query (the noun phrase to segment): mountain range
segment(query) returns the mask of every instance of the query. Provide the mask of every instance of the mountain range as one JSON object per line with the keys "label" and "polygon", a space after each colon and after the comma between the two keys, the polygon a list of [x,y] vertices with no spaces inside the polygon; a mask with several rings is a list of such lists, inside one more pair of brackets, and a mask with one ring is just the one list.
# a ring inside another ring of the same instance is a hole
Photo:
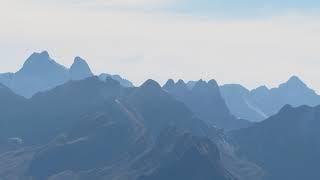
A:
{"label": "mountain range", "polygon": [[195,115],[209,124],[227,130],[241,128],[250,126],[250,122],[242,119],[235,118],[230,112],[224,100],[221,95],[219,86],[215,80],[211,80],[207,82],[202,80],[194,82],[194,86],[190,88],[183,80],[179,80],[176,84],[171,78],[162,88],[178,100],[184,103]]}
{"label": "mountain range", "polygon": [[[40,53],[34,53],[26,60],[21,69],[14,73],[4,73],[0,74],[0,83],[6,86],[14,91],[15,93],[28,98],[32,97],[35,93],[46,91],[63,84],[71,80],[81,80],[90,77],[94,76],[89,66],[85,60],[79,57],[75,58],[73,63],[69,69],[59,64],[54,60],[50,57],[47,51],[44,51]],[[127,86],[131,86],[133,84],[117,75],[108,75]],[[101,74],[101,80],[106,78],[102,78],[107,74]]]}
{"label": "mountain range", "polygon": [[235,131],[231,133],[231,137],[237,145],[240,156],[244,156],[266,170],[268,179],[273,180],[282,180],[319,179],[320,177],[318,171],[318,163],[320,160],[320,133],[319,129],[320,125],[320,106],[313,107],[307,106],[302,106],[295,108],[289,105],[287,105],[281,109],[279,113],[262,122],[256,124],[249,128]]}
{"label": "mountain range", "polygon": [[[208,111],[200,114],[207,117],[200,117],[205,120],[212,119],[223,122],[216,122],[218,127],[228,128],[233,129],[234,122],[228,125],[224,119],[241,119],[235,122],[240,123],[236,127],[243,127],[247,126],[245,120],[249,121],[258,122],[263,120],[277,113],[284,105],[288,104],[297,107],[303,105],[315,106],[320,104],[320,97],[315,91],[310,88],[297,76],[292,76],[289,80],[278,87],[269,89],[265,86],[261,86],[253,90],[249,90],[238,84],[228,84],[217,87],[215,80],[209,81],[207,88],[203,80],[185,82],[181,80],[176,83],[171,79],[162,87],[180,100],[187,104],[194,111],[197,116],[199,111],[206,111],[204,107],[211,108],[211,118]],[[73,63],[69,69],[59,64],[49,56],[47,50],[40,53],[33,53],[25,62],[21,69],[14,73],[4,73],[0,74],[0,83],[11,89],[16,94],[29,98],[39,92],[47,91],[72,80],[80,80],[94,76],[89,66],[85,60],[79,57],[75,58]],[[112,75],[105,73],[98,75],[100,80],[105,81],[108,76],[115,80],[120,82],[123,87],[134,87],[133,83],[125,79],[118,75]],[[196,105],[192,101],[200,99],[199,95],[203,97],[210,95],[212,102],[203,102],[203,107]],[[212,105],[221,107],[215,109]],[[217,118],[218,114],[223,117]],[[189,92],[189,96],[185,94]],[[206,93],[202,94],[205,90]]]}
{"label": "mountain range", "polygon": [[165,180],[286,180],[319,179],[318,166],[320,159],[320,109],[318,95],[297,77],[293,76],[289,81],[276,88],[270,89],[263,87],[250,91],[239,85],[227,85],[219,86],[215,80],[205,81],[201,80],[188,82],[169,80],[163,86],[151,79],[136,87],[129,81],[117,75],[102,74],[95,77],[86,62],[78,56],[69,69],[60,65],[50,58],[47,52],[31,54],[21,70],[16,73],[1,74],[0,94],[0,180],[7,180]]}
{"label": "mountain range", "polygon": [[[220,154],[215,141],[223,140],[223,132],[208,125],[203,121],[195,117],[192,112],[181,102],[172,97],[155,81],[149,80],[139,87],[135,88],[124,88],[119,82],[109,78],[104,82],[95,77],[79,81],[72,81],[48,91],[37,94],[30,99],[24,99],[19,109],[5,117],[7,121],[1,120],[1,139],[4,145],[8,139],[14,138],[22,140],[22,147],[32,147],[32,150],[22,148],[16,156],[28,162],[26,167],[19,169],[20,175],[15,168],[25,166],[18,163],[13,168],[14,175],[6,171],[1,173],[0,165],[0,175],[8,178],[14,176],[19,179],[30,178],[37,179],[47,179],[65,176],[74,176],[86,179],[97,179],[128,178],[125,173],[115,173],[120,172],[136,173],[136,179],[149,179],[155,176],[161,179],[163,168],[170,164],[170,172],[175,173],[177,177],[185,177],[184,171],[194,166],[181,167],[174,164],[186,161],[190,162],[200,157],[198,165],[204,168],[199,169],[199,173],[211,178],[235,179],[220,160]],[[2,156],[2,161],[10,161],[12,157],[7,153]],[[176,159],[170,159],[180,152],[182,156]],[[167,160],[159,161],[158,157],[165,156]],[[141,163],[148,159],[151,164]],[[19,96],[13,94],[13,100]],[[145,168],[150,169],[149,175]],[[173,145],[174,149],[168,151]],[[160,147],[164,148],[159,153]],[[159,155],[147,155],[155,153]],[[110,171],[105,167],[111,167]],[[211,170],[216,168],[216,172]],[[196,177],[190,177],[191,180]]]}
{"label": "mountain range", "polygon": [[240,85],[236,84],[230,84],[224,85],[220,87],[222,96],[225,98],[226,103],[232,114],[239,118],[246,119],[252,121],[261,121],[275,114],[284,106],[288,104],[296,107],[304,105],[315,106],[320,104],[320,97],[315,91],[310,88],[300,79],[296,76],[292,76],[288,81],[282,84],[275,88],[268,89],[265,85],[257,88],[250,91],[244,87]]}

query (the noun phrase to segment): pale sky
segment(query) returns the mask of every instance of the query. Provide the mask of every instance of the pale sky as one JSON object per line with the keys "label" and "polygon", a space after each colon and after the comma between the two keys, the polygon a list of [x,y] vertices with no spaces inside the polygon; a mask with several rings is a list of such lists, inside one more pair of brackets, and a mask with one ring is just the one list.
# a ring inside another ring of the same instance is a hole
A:
{"label": "pale sky", "polygon": [[253,88],[263,84],[272,87],[287,80],[291,75],[298,75],[313,88],[320,92],[320,20],[319,1],[305,0],[279,1],[248,0],[244,1],[234,0],[86,0],[22,0],[0,0],[0,72],[17,71],[31,52],[47,50],[56,61],[68,67],[72,63],[75,56],[80,56],[86,59],[95,73],[107,72],[113,74],[119,74],[138,85],[147,79],[151,78],[163,83],[169,78],[190,80],[205,79],[216,79],[220,84],[229,83],[239,83],[249,88]]}

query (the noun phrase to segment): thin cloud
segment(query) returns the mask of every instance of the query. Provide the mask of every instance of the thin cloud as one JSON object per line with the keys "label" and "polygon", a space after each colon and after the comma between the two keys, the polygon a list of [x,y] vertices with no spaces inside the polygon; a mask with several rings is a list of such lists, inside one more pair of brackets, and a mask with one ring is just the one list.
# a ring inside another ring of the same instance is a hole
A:
{"label": "thin cloud", "polygon": [[[28,3],[23,5],[19,9],[15,6],[0,7],[4,16],[0,15],[0,47],[1,51],[0,58],[1,66],[0,71],[15,71],[33,51],[48,50],[57,61],[67,66],[72,63],[74,56],[82,56],[86,58],[96,73],[104,72],[121,74],[138,84],[149,78],[153,78],[162,82],[169,78],[180,79],[207,79],[216,78],[221,84],[236,81],[252,88],[260,84],[265,84],[273,86],[285,81],[290,75],[295,74],[299,75],[315,88],[320,89],[318,69],[310,61],[320,61],[320,55],[317,48],[320,44],[320,17],[295,13],[284,16],[276,16],[263,19],[244,19],[230,20],[210,18],[204,18],[196,16],[184,16],[162,12],[113,11],[87,10],[81,8],[54,6]],[[133,60],[127,63],[122,59]],[[141,56],[142,60],[138,60]]]}

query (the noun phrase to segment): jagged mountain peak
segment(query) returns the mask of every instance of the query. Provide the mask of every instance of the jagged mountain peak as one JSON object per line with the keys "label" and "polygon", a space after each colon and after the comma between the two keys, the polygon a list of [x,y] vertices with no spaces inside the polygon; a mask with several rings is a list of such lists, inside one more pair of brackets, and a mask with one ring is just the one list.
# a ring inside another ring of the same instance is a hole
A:
{"label": "jagged mountain peak", "polygon": [[63,66],[59,64],[52,59],[47,51],[43,51],[39,53],[38,52],[34,52],[33,54],[29,56],[23,65],[23,67],[19,70],[22,71],[46,71],[51,68],[58,68],[66,70],[67,69]]}
{"label": "jagged mountain peak", "polygon": [[188,89],[187,84],[183,81],[185,80],[180,79],[180,81],[179,79],[175,85],[176,88],[181,89]]}
{"label": "jagged mountain peak", "polygon": [[207,82],[201,79],[197,81],[194,87],[206,86],[207,84]]}
{"label": "jagged mountain peak", "polygon": [[87,64],[87,63],[84,59],[79,56],[76,56],[74,59],[74,64],[77,64],[82,63]]}
{"label": "jagged mountain peak", "polygon": [[280,85],[279,88],[308,88],[308,86],[297,76],[294,76],[290,77],[288,81]]}
{"label": "jagged mountain peak", "polygon": [[197,81],[192,89],[194,91],[210,91],[215,92],[220,89],[219,88],[219,87],[216,81],[215,80],[211,80],[207,82],[201,79],[202,80]]}
{"label": "jagged mountain peak", "polygon": [[70,75],[72,80],[79,80],[87,78],[93,76],[93,74],[89,66],[85,60],[78,56],[76,58],[75,56],[74,62],[70,68]]}
{"label": "jagged mountain peak", "polygon": [[74,59],[74,61],[70,68],[70,69],[77,68],[81,68],[86,69],[86,70],[91,72],[90,68],[88,64],[85,59],[82,58],[78,56],[77,55]]}
{"label": "jagged mountain peak", "polygon": [[290,77],[287,83],[292,82],[296,82],[303,83],[303,82],[298,76],[294,75]]}
{"label": "jagged mountain peak", "polygon": [[160,90],[162,89],[159,83],[154,80],[150,79],[147,80],[147,81],[142,84],[140,88],[145,89],[149,89]]}
{"label": "jagged mountain peak", "polygon": [[28,57],[23,66],[21,70],[19,71],[28,70],[38,70],[42,68],[44,68],[50,65],[55,63],[54,60],[51,59],[48,52],[46,51],[42,51],[44,52],[38,53],[36,52],[32,54],[32,55]]}
{"label": "jagged mountain peak", "polygon": [[[0,83],[5,85],[17,94],[21,95],[27,98],[30,98],[37,93],[40,92],[46,91],[63,84],[71,80],[82,80],[94,76],[87,62],[82,58],[78,56],[74,58],[74,62],[69,69],[53,60],[47,51],[41,52],[35,52],[29,56],[23,65],[21,69],[14,73],[6,73],[0,74]],[[134,85],[129,81],[120,77],[119,75],[113,75],[103,74],[99,76],[102,81],[105,81],[106,77],[110,76],[113,79],[119,81],[123,87],[134,87]]]}
{"label": "jagged mountain peak", "polygon": [[49,55],[48,51],[43,51],[39,53],[35,52],[31,55],[29,59],[33,59],[38,58],[42,60],[46,60],[50,59],[50,55]]}
{"label": "jagged mountain peak", "polygon": [[179,79],[176,84],[179,85],[184,85],[187,84],[183,81],[185,80]]}
{"label": "jagged mountain peak", "polygon": [[174,89],[175,83],[173,79],[170,79],[164,84],[163,89],[168,90],[172,89],[173,87]]}

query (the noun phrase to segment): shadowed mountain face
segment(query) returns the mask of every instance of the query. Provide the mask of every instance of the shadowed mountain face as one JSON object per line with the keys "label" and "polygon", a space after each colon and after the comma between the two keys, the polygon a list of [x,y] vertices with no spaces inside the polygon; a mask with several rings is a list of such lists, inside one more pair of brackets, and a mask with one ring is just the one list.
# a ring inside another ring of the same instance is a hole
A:
{"label": "shadowed mountain face", "polygon": [[320,96],[318,95],[297,77],[293,75],[287,82],[282,84],[278,88],[268,89],[265,85],[251,91],[250,91],[239,85],[225,85],[221,87],[222,96],[223,96],[232,114],[237,117],[247,119],[253,121],[259,121],[263,120],[272,115],[276,114],[284,105],[289,104],[295,107],[303,105],[315,106],[320,104]]}
{"label": "shadowed mountain face", "polygon": [[267,171],[270,180],[279,180],[288,179],[292,180],[309,179],[319,179],[318,166],[320,159],[320,133],[319,129],[320,125],[320,107],[315,107],[303,106],[296,108],[287,105],[277,114],[260,123],[257,124],[249,128],[236,131],[232,134],[233,139],[238,145],[240,149],[239,153],[246,157],[251,161],[255,162]]}
{"label": "shadowed mountain face", "polygon": [[[11,120],[3,125],[1,131],[3,135],[1,138],[19,137],[24,139],[25,143],[30,144],[45,142],[57,135],[57,134],[69,129],[73,126],[74,122],[81,118],[85,114],[91,112],[104,103],[106,99],[111,99],[117,96],[121,88],[120,84],[113,80],[103,83],[98,78],[94,77],[81,81],[71,81],[61,86],[59,86],[50,91],[40,93],[27,100],[26,101],[21,108],[13,109],[20,113],[14,113],[8,117]],[[7,119],[1,119],[0,122],[3,122]]]}
{"label": "shadowed mountain face", "polygon": [[[194,180],[199,178],[204,179],[212,179],[231,180],[236,179],[232,175],[222,164],[218,147],[210,139],[197,137],[183,131],[172,128],[165,129],[161,132],[154,145],[147,143],[147,133],[140,137],[134,136],[127,136],[128,134],[123,132],[124,128],[119,128],[120,132],[113,131],[109,127],[105,127],[104,134],[101,138],[106,137],[97,142],[97,136],[89,137],[86,139],[75,141],[50,147],[36,154],[35,158],[31,163],[31,167],[27,173],[36,179],[46,179],[50,173],[60,173],[70,171],[81,179],[89,179],[104,180],[108,179],[131,180],[140,180],[175,179],[180,178]],[[116,143],[114,140],[114,135],[118,135],[122,137]],[[118,146],[119,143],[124,145],[124,147]],[[116,152],[109,151],[117,148]],[[111,162],[109,158],[114,159]],[[91,133],[97,134],[95,131]],[[71,149],[72,145],[75,149]],[[81,168],[84,171],[80,172]],[[63,152],[69,155],[63,154]]]}
{"label": "shadowed mountain face", "polygon": [[138,161],[136,162],[135,167],[144,166],[147,164],[153,164],[154,169],[148,174],[142,176],[137,180],[175,180],[179,179],[190,180],[199,180],[197,179],[208,180],[216,179],[223,180],[236,180],[223,166],[221,162],[220,153],[218,147],[211,141],[209,139],[196,137],[186,133],[179,133],[174,130],[169,130],[163,132],[158,141],[157,145],[148,153]]}
{"label": "shadowed mountain face", "polygon": [[[31,99],[26,99],[14,94],[10,89],[0,86],[0,97],[8,98],[6,103],[11,102],[18,107],[7,114],[0,109],[0,114],[7,117],[0,120],[0,138],[2,142],[11,141],[15,143],[14,147],[6,148],[11,151],[0,155],[0,162],[6,162],[13,165],[8,167],[4,163],[0,163],[0,177],[5,177],[10,180],[14,177],[22,180],[30,178],[37,180],[85,180],[89,179],[96,180],[116,179],[121,180],[143,180],[169,178],[202,179],[223,179],[255,180],[260,179],[260,169],[235,157],[231,148],[226,141],[223,131],[215,129],[200,119],[182,102],[178,100],[166,91],[156,81],[148,80],[141,87],[125,88],[117,81],[109,78],[102,82],[98,77],[93,77],[78,81],[71,81],[48,91],[36,94]],[[205,89],[199,88],[202,94],[210,91]],[[169,177],[168,174],[175,174]]]}
{"label": "shadowed mountain face", "polygon": [[[1,127],[1,139],[5,140],[11,137],[18,137],[23,140],[25,145],[42,145],[47,144],[42,148],[33,150],[32,154],[37,155],[31,159],[29,158],[30,163],[27,167],[23,166],[26,170],[21,175],[22,179],[27,179],[26,175],[31,175],[35,178],[43,180],[49,178],[52,174],[56,179],[66,175],[65,170],[82,171],[110,165],[114,160],[127,155],[127,152],[140,152],[140,148],[145,148],[143,137],[144,128],[136,119],[135,115],[130,113],[117,99],[126,91],[117,81],[108,78],[104,83],[95,77],[80,81],[71,81],[50,91],[40,93],[27,100],[22,98],[25,102],[21,108],[13,112],[23,111],[20,113],[13,113],[9,116],[12,120]],[[9,101],[15,101],[12,97]],[[16,95],[7,89],[11,94]],[[23,154],[21,159],[25,158]],[[2,94],[0,90],[0,98]],[[19,162],[11,162],[14,164]],[[3,123],[3,118],[0,122]]]}
{"label": "shadowed mountain face", "polygon": [[[37,180],[47,179],[47,178],[68,170],[76,173],[114,165],[119,161],[128,158],[134,158],[144,151],[150,143],[145,136],[145,128],[135,119],[134,115],[127,111],[120,103],[114,102],[108,102],[99,110],[92,114],[89,114],[83,118],[80,122],[75,125],[73,129],[64,136],[59,138],[54,143],[50,144],[39,152],[32,161],[28,170],[28,175]],[[91,179],[95,176],[92,176],[88,179]]]}
{"label": "shadowed mountain face", "polygon": [[[69,69],[59,64],[49,57],[49,53],[45,51],[40,53],[33,53],[26,61],[23,66],[18,72],[14,73],[6,73],[0,74],[0,82],[9,88],[16,93],[27,98],[31,98],[36,93],[45,91],[50,90],[71,80],[82,80],[94,76],[89,66],[85,60],[79,57],[75,58],[73,63]],[[123,79],[117,75],[109,76],[118,81],[125,87],[133,87],[132,83],[128,81]],[[102,78],[105,80],[108,76],[106,76]]]}
{"label": "shadowed mountain face", "polygon": [[[189,132],[196,136],[209,137],[213,139],[220,139],[221,132],[208,126],[199,119],[195,118],[193,114],[183,103],[178,101],[162,89],[158,83],[152,80],[147,81],[139,88],[123,88],[120,83],[110,78],[103,82],[96,77],[80,81],[72,81],[47,92],[39,93],[28,100],[21,98],[24,103],[20,114],[9,114],[13,120],[1,127],[1,139],[7,139],[11,137],[18,137],[24,141],[25,145],[46,145],[35,151],[27,170],[26,175],[38,180],[47,179],[51,176],[57,178],[66,171],[71,171],[77,174],[81,172],[106,167],[119,168],[118,162],[132,162],[153,147],[163,130],[169,127],[175,127],[180,130]],[[188,147],[182,161],[192,155],[192,158],[204,158],[196,151],[194,155],[192,154],[196,147]],[[204,165],[213,168],[213,164],[207,164],[201,161]],[[86,174],[92,179],[94,175]],[[213,145],[209,150],[214,152]],[[105,176],[98,173],[97,176]],[[114,176],[119,175],[110,173]]]}
{"label": "shadowed mountain face", "polygon": [[57,87],[49,91],[37,94],[30,99],[26,100],[13,93],[7,88],[3,88],[4,92],[11,95],[13,99],[7,100],[13,102],[18,105],[15,99],[21,100],[24,103],[22,107],[17,109],[11,108],[22,112],[20,113],[13,113],[9,118],[11,119],[10,123],[6,123],[2,132],[4,134],[3,138],[16,137],[23,137],[28,143],[35,143],[45,141],[52,137],[73,127],[76,122],[88,113],[96,112],[99,108],[103,107],[106,103],[119,103],[126,107],[127,111],[137,115],[142,124],[146,125],[155,138],[163,128],[170,125],[175,126],[182,127],[191,131],[199,135],[205,135],[210,128],[200,120],[194,117],[193,113],[182,103],[171,97],[167,92],[163,91],[159,84],[155,81],[149,80],[138,88],[123,88],[120,83],[110,78],[103,82],[96,77],[92,77],[81,81],[71,81],[63,85]]}
{"label": "shadowed mountain face", "polygon": [[138,88],[126,97],[124,101],[128,106],[133,108],[137,111],[140,112],[145,122],[144,122],[151,130],[155,137],[160,133],[162,129],[168,126],[174,126],[181,127],[194,133],[198,135],[206,135],[209,128],[203,121],[196,118],[190,110],[183,103],[178,101],[164,91],[158,83],[152,80],[148,80],[139,88]]}
{"label": "shadowed mountain face", "polygon": [[208,124],[216,126],[219,128],[227,129],[227,130],[240,128],[247,127],[251,124],[245,120],[237,119],[231,115],[222,96],[221,96],[218,84],[213,80],[206,82],[201,80],[197,82],[196,81],[190,90],[187,84],[180,80],[175,84],[173,80],[169,80],[163,87],[163,88],[178,100],[186,104],[189,109],[199,118],[205,120]]}
{"label": "shadowed mountain face", "polygon": [[[24,98],[14,93],[8,88],[0,83],[0,100],[1,98],[0,105],[0,112],[1,110],[0,117],[0,127],[3,128],[0,132],[0,137],[6,134],[6,128],[5,130],[6,125],[12,123],[14,118],[17,114],[21,114],[24,110],[27,100]],[[7,143],[7,139],[2,139],[0,138],[0,146],[3,148],[0,148],[0,152],[6,149],[3,145]],[[7,137],[10,138],[16,138],[16,136],[11,136],[13,137]]]}

